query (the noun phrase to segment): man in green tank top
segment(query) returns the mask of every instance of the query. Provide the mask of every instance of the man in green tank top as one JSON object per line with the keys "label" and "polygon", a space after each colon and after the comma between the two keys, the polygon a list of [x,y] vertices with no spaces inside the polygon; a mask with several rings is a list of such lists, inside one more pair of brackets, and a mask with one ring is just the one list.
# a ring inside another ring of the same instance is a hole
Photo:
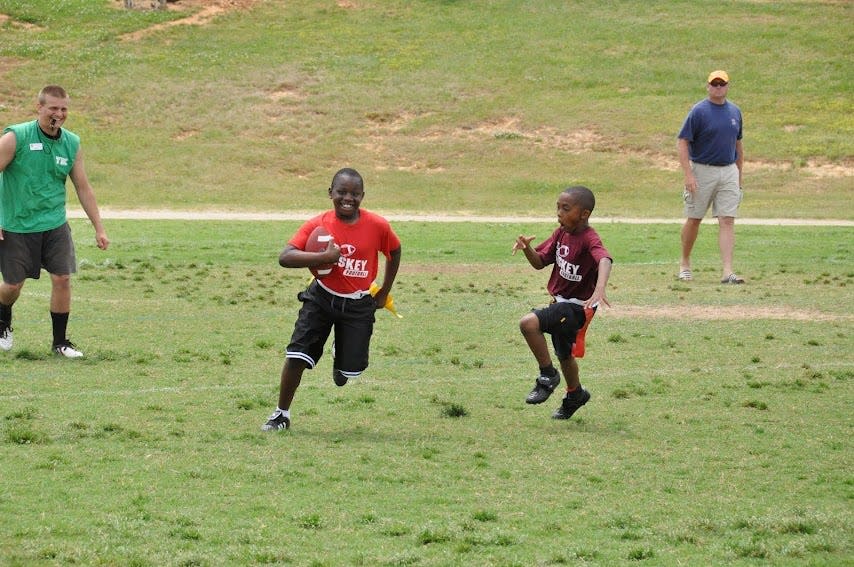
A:
{"label": "man in green tank top", "polygon": [[53,353],[68,358],[78,358],[84,355],[66,336],[71,300],[71,274],[77,271],[74,246],[66,216],[66,179],[70,177],[82,207],[94,227],[97,247],[105,251],[110,244],[104,229],[94,193],[85,170],[79,136],[62,128],[68,114],[69,97],[62,87],[51,85],[43,88],[38,95],[36,120],[8,126],[0,137],[0,270],[2,277],[0,284],[0,350],[9,351],[13,346],[12,323],[12,309],[27,278],[39,279],[42,267],[50,274],[52,284],[50,305],[53,333]]}

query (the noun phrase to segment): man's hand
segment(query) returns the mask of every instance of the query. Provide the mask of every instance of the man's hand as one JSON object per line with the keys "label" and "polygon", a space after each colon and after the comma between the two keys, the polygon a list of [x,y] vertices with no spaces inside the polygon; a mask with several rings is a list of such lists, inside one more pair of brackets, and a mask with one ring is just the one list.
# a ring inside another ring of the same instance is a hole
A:
{"label": "man's hand", "polygon": [[692,194],[696,192],[697,188],[697,182],[696,177],[692,174],[686,174],[684,182],[684,190]]}
{"label": "man's hand", "polygon": [[[95,237],[98,248],[102,250],[106,250],[110,243],[110,241],[105,232],[96,233],[96,237]],[[0,239],[2,239],[1,235]]]}

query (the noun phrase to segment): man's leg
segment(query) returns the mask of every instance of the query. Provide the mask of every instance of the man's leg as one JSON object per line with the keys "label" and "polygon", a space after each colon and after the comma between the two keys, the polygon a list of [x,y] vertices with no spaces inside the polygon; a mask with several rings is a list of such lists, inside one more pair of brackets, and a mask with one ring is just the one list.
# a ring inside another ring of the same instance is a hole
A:
{"label": "man's leg", "polygon": [[12,306],[17,300],[23,286],[23,281],[19,284],[9,284],[5,282],[0,282],[0,350],[7,351],[11,350],[13,346],[12,319]]}
{"label": "man's leg", "polygon": [[66,313],[70,312],[71,296],[71,279],[70,275],[59,275],[51,274],[51,279],[52,287],[50,305],[51,312],[60,313]]}
{"label": "man's leg", "polygon": [[11,307],[16,302],[20,295],[24,283],[22,282],[18,284],[11,284],[4,282],[0,282],[0,304]]}
{"label": "man's leg", "polygon": [[71,302],[71,280],[70,275],[62,275],[50,274],[52,286],[50,304],[50,310],[52,322],[53,338],[53,345],[54,347],[67,343],[67,338],[66,334]]}
{"label": "man's leg", "polygon": [[718,239],[722,265],[722,278],[727,278],[729,275],[734,273],[733,266],[733,259],[735,240],[734,217],[719,217],[718,221],[719,225],[719,235]]}
{"label": "man's leg", "polygon": [[682,252],[680,263],[680,271],[691,269],[691,261],[690,257],[692,252],[693,247],[697,238],[702,219],[691,218],[687,218],[682,228],[681,234]]}

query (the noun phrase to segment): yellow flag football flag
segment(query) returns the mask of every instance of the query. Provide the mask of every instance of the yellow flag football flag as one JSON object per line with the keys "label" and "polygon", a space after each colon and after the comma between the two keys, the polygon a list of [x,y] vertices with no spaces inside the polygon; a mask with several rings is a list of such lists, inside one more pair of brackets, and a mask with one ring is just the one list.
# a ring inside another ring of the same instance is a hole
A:
{"label": "yellow flag football flag", "polygon": [[[383,307],[391,312],[394,316],[398,318],[402,318],[402,315],[398,314],[395,307],[394,302],[393,296],[389,293],[385,304]],[[380,290],[379,286],[375,282],[370,285],[369,291],[373,297]]]}

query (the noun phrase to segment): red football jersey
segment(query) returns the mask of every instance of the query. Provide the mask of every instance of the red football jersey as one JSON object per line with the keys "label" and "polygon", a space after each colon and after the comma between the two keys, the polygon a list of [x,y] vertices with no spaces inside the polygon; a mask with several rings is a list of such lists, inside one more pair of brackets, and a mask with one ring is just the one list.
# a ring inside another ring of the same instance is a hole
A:
{"label": "red football jersey", "polygon": [[347,295],[359,292],[368,292],[371,284],[377,277],[379,265],[378,255],[382,254],[389,260],[391,252],[399,248],[401,244],[399,239],[386,219],[379,215],[360,208],[358,221],[350,225],[338,219],[333,209],[307,220],[287,243],[303,251],[309,236],[316,226],[322,225],[334,237],[334,241],[340,248],[341,256],[329,275],[325,276],[322,281],[323,286],[338,294]]}

